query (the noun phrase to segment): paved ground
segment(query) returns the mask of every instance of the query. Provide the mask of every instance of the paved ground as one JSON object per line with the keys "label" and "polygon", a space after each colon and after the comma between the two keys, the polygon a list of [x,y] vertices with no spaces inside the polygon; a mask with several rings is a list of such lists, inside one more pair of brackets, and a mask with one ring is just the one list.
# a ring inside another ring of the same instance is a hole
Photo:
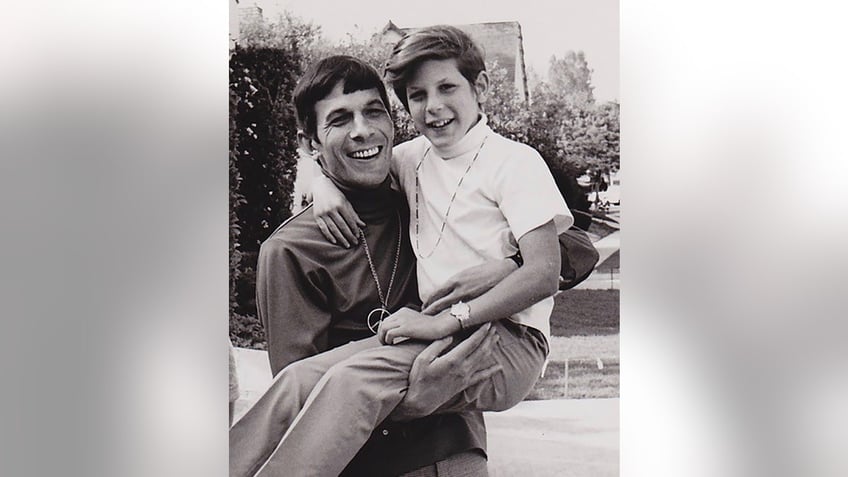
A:
{"label": "paved ground", "polygon": [[[619,472],[619,399],[592,399],[564,400],[526,401],[506,412],[485,414],[487,426],[491,477],[596,477],[617,476]],[[266,352],[236,348],[242,398],[236,404],[236,416],[243,414],[267,386],[271,379]]]}

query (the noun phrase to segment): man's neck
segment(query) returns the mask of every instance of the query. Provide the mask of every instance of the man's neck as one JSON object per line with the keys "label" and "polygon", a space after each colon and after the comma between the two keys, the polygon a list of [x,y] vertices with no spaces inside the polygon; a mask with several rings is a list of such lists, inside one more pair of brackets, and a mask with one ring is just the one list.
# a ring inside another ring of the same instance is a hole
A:
{"label": "man's neck", "polygon": [[393,216],[398,206],[397,200],[397,196],[391,189],[391,179],[387,177],[385,181],[377,187],[369,189],[365,188],[353,188],[335,181],[331,179],[348,200],[362,220],[367,222],[372,221],[379,221],[388,216]]}

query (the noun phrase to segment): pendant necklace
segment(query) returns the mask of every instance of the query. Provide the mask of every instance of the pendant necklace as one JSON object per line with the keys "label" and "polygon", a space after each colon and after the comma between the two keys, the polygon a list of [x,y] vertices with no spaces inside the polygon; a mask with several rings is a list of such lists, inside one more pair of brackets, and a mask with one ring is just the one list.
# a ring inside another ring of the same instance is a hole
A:
{"label": "pendant necklace", "polygon": [[467,168],[461,177],[451,198],[444,216],[437,239],[429,253],[425,254],[421,253],[419,241],[419,192],[420,188],[419,177],[419,171],[430,150],[429,146],[425,151],[417,165],[415,171],[416,186],[415,195],[415,249],[416,256],[420,259],[425,259],[431,257],[441,241],[452,205],[461,186],[464,179],[477,159],[488,137],[488,135],[483,138],[481,144]]}
{"label": "pendant necklace", "polygon": [[[388,310],[388,301],[398,265],[402,238],[402,223],[400,213],[396,210],[398,225],[398,239],[393,267],[385,296],[384,296],[366,239],[363,230],[360,228],[360,234],[369,266],[371,274],[376,286],[381,307],[376,308],[367,314],[367,324],[370,330],[375,334],[377,334],[379,326],[383,319],[391,314]],[[376,318],[376,322],[372,321]]]}

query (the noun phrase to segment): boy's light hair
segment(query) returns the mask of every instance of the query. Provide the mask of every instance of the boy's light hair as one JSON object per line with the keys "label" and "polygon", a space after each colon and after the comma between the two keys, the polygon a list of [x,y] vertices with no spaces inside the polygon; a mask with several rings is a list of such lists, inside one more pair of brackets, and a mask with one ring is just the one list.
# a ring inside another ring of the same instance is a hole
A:
{"label": "boy's light hair", "polygon": [[485,71],[484,55],[480,47],[463,31],[455,27],[447,25],[437,25],[420,29],[405,36],[396,44],[385,66],[384,77],[394,90],[405,109],[409,111],[406,87],[408,80],[415,72],[420,64],[427,60],[435,60],[455,59],[460,72],[471,84],[475,82],[480,72]]}

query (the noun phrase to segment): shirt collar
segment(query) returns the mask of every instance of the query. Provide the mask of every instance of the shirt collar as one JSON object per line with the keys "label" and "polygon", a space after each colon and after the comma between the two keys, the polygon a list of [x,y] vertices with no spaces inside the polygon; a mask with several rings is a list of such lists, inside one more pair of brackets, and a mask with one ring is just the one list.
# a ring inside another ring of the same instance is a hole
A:
{"label": "shirt collar", "polygon": [[394,215],[399,203],[398,194],[391,189],[391,181],[388,177],[379,187],[372,189],[354,189],[346,186],[332,179],[330,179],[336,186],[346,197],[362,220],[367,222],[380,220]]}
{"label": "shirt collar", "polygon": [[432,145],[434,152],[440,157],[444,159],[450,159],[477,150],[481,145],[485,137],[492,131],[487,124],[487,118],[485,114],[481,114],[481,118],[456,144],[444,148],[440,148]]}

